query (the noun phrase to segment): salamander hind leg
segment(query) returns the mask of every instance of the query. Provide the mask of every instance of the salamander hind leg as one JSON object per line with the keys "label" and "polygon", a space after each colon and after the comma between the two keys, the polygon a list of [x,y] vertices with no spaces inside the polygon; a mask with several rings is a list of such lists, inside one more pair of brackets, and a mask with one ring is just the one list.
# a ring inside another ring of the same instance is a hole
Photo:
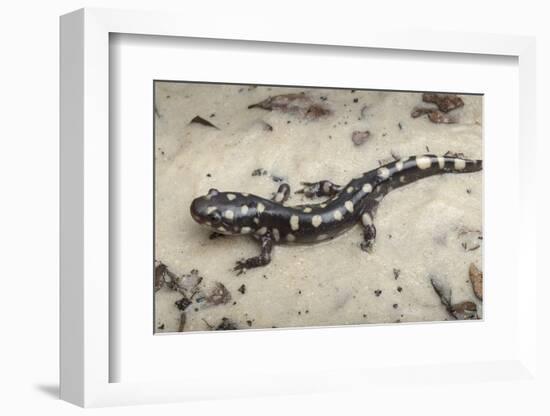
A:
{"label": "salamander hind leg", "polygon": [[280,185],[277,192],[273,195],[272,200],[275,202],[283,204],[283,203],[287,201],[290,195],[291,189],[290,191],[290,186],[285,183]]}
{"label": "salamander hind leg", "polygon": [[236,262],[236,265],[233,270],[237,272],[237,276],[243,273],[248,269],[265,266],[270,263],[271,259],[271,254],[273,247],[273,242],[270,232],[261,238],[261,251],[260,255],[246,259],[243,259]]}
{"label": "salamander hind leg", "polygon": [[360,245],[362,250],[368,253],[372,252],[376,236],[376,228],[373,222],[373,219],[379,203],[376,199],[370,199],[370,197],[361,216],[361,225],[363,228],[363,240]]}
{"label": "salamander hind leg", "polygon": [[363,228],[363,240],[360,245],[361,249],[367,253],[371,253],[373,249],[374,243],[376,236],[376,228],[372,221],[372,219],[369,213],[363,213],[361,221]]}
{"label": "salamander hind leg", "polygon": [[307,198],[322,197],[331,197],[337,194],[341,191],[343,187],[341,185],[337,185],[327,180],[323,180],[316,182],[300,182],[305,187],[295,192],[304,194]]}

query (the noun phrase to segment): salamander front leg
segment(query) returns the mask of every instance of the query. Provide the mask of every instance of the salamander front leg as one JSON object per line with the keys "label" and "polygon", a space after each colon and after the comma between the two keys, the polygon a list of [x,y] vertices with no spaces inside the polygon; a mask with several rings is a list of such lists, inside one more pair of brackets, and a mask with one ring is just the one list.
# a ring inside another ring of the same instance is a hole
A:
{"label": "salamander front leg", "polygon": [[243,259],[236,262],[236,265],[233,270],[237,272],[237,276],[243,273],[247,270],[253,268],[264,266],[270,263],[271,259],[271,254],[273,247],[273,242],[272,237],[270,233],[269,233],[261,237],[261,251],[260,255],[246,259]]}
{"label": "salamander front leg", "polygon": [[272,200],[275,202],[282,204],[287,201],[290,195],[290,187],[289,185],[285,183],[280,185],[277,192],[273,195]]}
{"label": "salamander front leg", "polygon": [[296,193],[302,193],[308,198],[321,197],[325,196],[327,197],[331,197],[337,194],[341,191],[343,187],[341,185],[337,185],[327,180],[322,180],[318,182],[300,182],[305,187],[295,192]]}

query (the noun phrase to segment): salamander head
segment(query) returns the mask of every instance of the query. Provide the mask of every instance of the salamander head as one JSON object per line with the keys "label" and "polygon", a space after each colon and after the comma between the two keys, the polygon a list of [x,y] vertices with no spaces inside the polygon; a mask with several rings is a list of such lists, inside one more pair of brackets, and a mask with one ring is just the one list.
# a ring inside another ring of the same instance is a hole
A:
{"label": "salamander head", "polygon": [[199,197],[193,200],[190,207],[190,212],[193,219],[198,223],[208,228],[217,233],[224,234],[247,234],[252,231],[250,224],[255,213],[255,209],[247,209],[252,205],[246,195],[228,192],[220,192],[215,189],[210,189],[207,195]]}

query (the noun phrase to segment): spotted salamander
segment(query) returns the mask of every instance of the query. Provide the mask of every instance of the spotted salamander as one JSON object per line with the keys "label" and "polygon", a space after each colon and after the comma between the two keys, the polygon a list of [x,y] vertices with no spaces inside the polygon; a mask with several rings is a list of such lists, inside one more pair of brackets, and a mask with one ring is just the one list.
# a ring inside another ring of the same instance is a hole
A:
{"label": "spotted salamander", "polygon": [[389,191],[414,182],[419,179],[442,173],[464,173],[480,171],[482,167],[482,161],[449,156],[421,155],[398,160],[364,173],[344,186],[337,185],[327,179],[315,183],[302,182],[303,188],[296,193],[303,193],[307,198],[328,197],[323,203],[288,206],[283,205],[290,195],[289,184],[282,184],[271,200],[247,193],[231,192],[221,192],[212,188],[207,195],[194,199],[190,207],[191,215],[195,221],[219,234],[236,235],[251,235],[261,243],[261,251],[260,255],[246,259],[239,260],[234,268],[239,274],[248,269],[264,266],[270,263],[274,244],[291,243],[313,243],[333,238],[360,222],[363,228],[363,240],[360,247],[370,253],[376,236],[376,230],[373,219],[380,202]]}

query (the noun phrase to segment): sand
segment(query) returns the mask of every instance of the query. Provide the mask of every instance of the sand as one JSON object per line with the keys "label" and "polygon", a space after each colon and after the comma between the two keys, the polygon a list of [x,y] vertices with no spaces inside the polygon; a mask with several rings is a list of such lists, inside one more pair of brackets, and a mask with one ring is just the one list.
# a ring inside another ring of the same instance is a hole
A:
{"label": "sand", "polygon": [[[204,302],[194,302],[185,309],[186,320],[184,331],[208,331],[223,322],[230,322],[240,329],[434,321],[454,320],[432,287],[431,280],[436,281],[451,297],[452,304],[468,301],[476,303],[480,319],[482,315],[482,303],[474,296],[468,272],[471,262],[481,269],[482,253],[480,234],[482,227],[482,173],[448,174],[427,178],[391,192],[381,203],[375,219],[378,234],[372,254],[358,248],[362,237],[359,225],[334,240],[313,245],[276,245],[270,265],[238,275],[232,270],[236,260],[259,254],[258,242],[248,237],[209,238],[210,232],[194,222],[189,213],[189,206],[193,198],[205,194],[211,188],[227,191],[249,192],[269,198],[279,185],[272,177],[281,178],[295,190],[300,189],[300,182],[327,179],[343,185],[355,176],[392,160],[392,155],[399,157],[428,153],[442,155],[449,151],[462,153],[469,158],[482,159],[482,96],[462,95],[465,106],[448,113],[458,120],[453,124],[435,124],[426,117],[411,118],[411,110],[417,106],[434,107],[422,102],[422,93],[195,84],[156,82],[155,134],[156,182],[155,209],[155,258],[176,275],[186,274],[195,268],[202,277],[201,291],[193,300],[201,300],[220,281],[232,297],[226,304],[214,305]],[[303,91],[329,108],[332,114],[315,120],[305,119],[299,115],[247,107],[270,96]],[[173,332],[179,329],[181,312],[174,303],[183,295],[164,286],[155,293],[155,326],[158,332]],[[351,140],[353,131],[370,131],[367,142],[357,147]],[[214,124],[218,129],[189,122],[197,115]],[[287,205],[301,204],[309,200],[293,193]],[[265,170],[267,174],[252,176],[256,169]],[[245,294],[238,290],[245,284]]]}

